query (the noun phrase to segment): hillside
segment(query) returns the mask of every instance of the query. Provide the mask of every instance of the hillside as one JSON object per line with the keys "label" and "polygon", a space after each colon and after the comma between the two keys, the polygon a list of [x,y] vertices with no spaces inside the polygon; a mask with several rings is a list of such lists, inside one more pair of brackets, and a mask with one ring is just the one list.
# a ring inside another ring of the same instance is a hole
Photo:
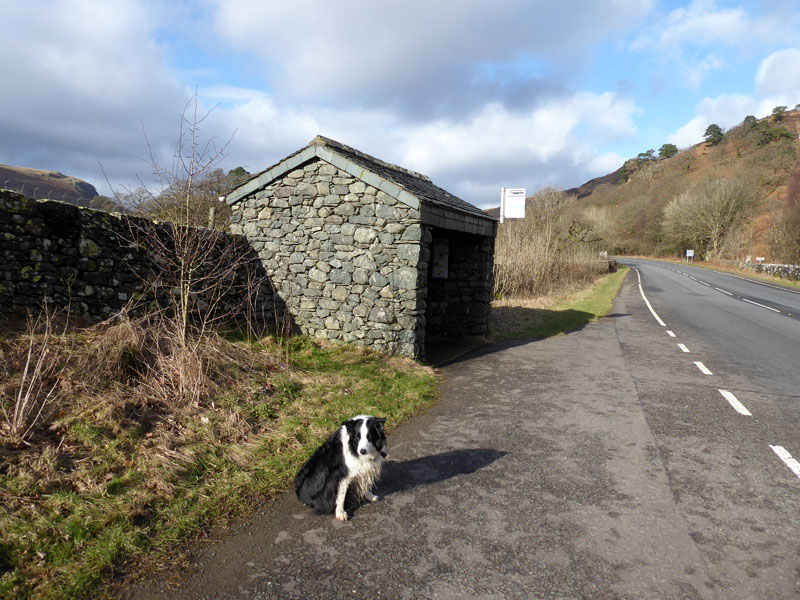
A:
{"label": "hillside", "polygon": [[728,249],[718,258],[737,259],[758,255],[777,261],[787,260],[776,246],[775,229],[797,200],[788,194],[790,181],[800,167],[800,111],[794,110],[759,120],[749,117],[741,124],[727,131],[717,145],[704,141],[667,158],[640,158],[628,160],[619,170],[602,178],[593,180],[572,191],[584,208],[593,209],[595,216],[606,222],[606,237],[610,243],[609,250],[618,253],[657,254],[674,254],[682,251],[664,223],[664,208],[674,199],[684,193],[691,193],[711,180],[739,179],[754,194],[755,202],[751,210],[735,219],[727,235]]}
{"label": "hillside", "polygon": [[[596,233],[609,253],[673,256],[681,255],[686,248],[699,248],[718,259],[745,260],[747,256],[764,256],[768,262],[800,262],[800,109],[779,111],[763,119],[748,117],[739,125],[724,132],[715,140],[704,141],[667,157],[660,157],[654,149],[628,160],[615,171],[566,191],[573,199],[576,218]],[[713,245],[687,234],[682,237],[665,218],[665,207],[679,197],[699,197],[715,183],[733,182],[749,199],[722,227],[723,231]]]}
{"label": "hillside", "polygon": [[81,206],[89,206],[98,195],[97,191],[94,186],[80,179],[57,172],[5,165],[0,165],[0,188],[15,191],[27,196],[39,199],[50,199],[62,201]]}

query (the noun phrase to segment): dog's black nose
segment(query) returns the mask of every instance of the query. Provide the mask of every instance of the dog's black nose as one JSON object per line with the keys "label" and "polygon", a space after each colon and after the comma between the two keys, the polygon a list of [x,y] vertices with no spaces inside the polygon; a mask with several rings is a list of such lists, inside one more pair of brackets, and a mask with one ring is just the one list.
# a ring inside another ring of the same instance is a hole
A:
{"label": "dog's black nose", "polygon": [[367,452],[367,450],[365,448],[362,448],[358,450],[361,455],[365,455]]}

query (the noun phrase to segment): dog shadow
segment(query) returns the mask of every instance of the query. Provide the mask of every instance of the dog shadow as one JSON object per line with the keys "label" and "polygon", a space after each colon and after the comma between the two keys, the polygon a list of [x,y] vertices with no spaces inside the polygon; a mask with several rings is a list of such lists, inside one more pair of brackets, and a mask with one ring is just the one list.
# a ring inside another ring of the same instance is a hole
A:
{"label": "dog shadow", "polygon": [[382,497],[447,480],[460,475],[468,475],[488,466],[509,453],[492,449],[464,449],[450,451],[405,461],[384,461],[380,480],[377,486],[376,493]]}

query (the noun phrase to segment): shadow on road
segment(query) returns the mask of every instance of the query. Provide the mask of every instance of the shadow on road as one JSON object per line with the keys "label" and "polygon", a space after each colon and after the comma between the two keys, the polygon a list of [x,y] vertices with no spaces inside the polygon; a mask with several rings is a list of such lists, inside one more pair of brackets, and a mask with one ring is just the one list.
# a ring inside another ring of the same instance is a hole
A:
{"label": "shadow on road", "polygon": [[450,451],[406,461],[388,461],[384,463],[380,482],[377,491],[378,495],[384,496],[447,480],[457,476],[471,474],[489,465],[509,453],[492,449],[464,449]]}
{"label": "shadow on road", "polygon": [[425,361],[432,366],[442,368],[466,360],[565,333],[579,331],[595,318],[594,314],[574,309],[558,310],[543,309],[520,306],[493,306],[491,318],[491,337],[473,337],[429,340],[426,344]]}

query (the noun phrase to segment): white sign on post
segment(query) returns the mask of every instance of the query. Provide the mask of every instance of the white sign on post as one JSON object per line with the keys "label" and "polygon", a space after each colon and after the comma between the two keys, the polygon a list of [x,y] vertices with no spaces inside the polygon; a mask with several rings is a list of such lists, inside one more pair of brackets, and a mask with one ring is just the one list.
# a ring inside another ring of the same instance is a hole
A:
{"label": "white sign on post", "polygon": [[525,218],[525,202],[526,192],[525,188],[502,188],[501,193],[500,222],[502,223],[505,218]]}

